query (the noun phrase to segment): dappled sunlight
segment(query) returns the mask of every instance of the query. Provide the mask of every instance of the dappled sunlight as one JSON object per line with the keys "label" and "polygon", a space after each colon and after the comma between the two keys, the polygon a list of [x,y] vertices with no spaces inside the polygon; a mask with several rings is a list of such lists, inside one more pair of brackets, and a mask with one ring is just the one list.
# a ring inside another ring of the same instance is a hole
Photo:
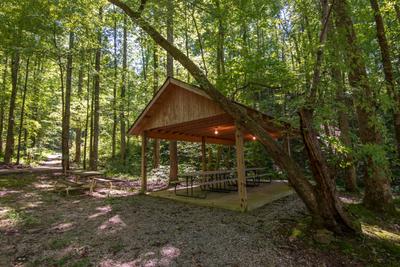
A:
{"label": "dappled sunlight", "polygon": [[0,198],[8,195],[16,194],[21,193],[21,191],[13,190],[2,189],[1,191],[0,189]]}
{"label": "dappled sunlight", "polygon": [[110,232],[112,233],[122,229],[123,228],[124,228],[127,226],[125,222],[121,219],[120,215],[116,215],[112,217],[98,227],[99,230],[104,231]]}
{"label": "dappled sunlight", "polygon": [[61,223],[54,226],[50,229],[50,230],[62,233],[63,232],[69,231],[70,230],[74,228],[75,224],[74,222],[70,222],[66,223]]}
{"label": "dappled sunlight", "polygon": [[340,201],[346,204],[360,204],[362,201],[360,197],[345,195],[341,195],[343,196],[339,196]]}
{"label": "dappled sunlight", "polygon": [[54,183],[50,182],[49,182],[39,181],[41,182],[37,182],[33,183],[33,187],[40,190],[44,190],[47,191],[55,189],[54,188]]}
{"label": "dappled sunlight", "polygon": [[364,223],[362,223],[362,232],[371,237],[378,238],[383,240],[398,243],[400,246],[400,234],[398,233],[391,232],[387,231],[376,225],[371,225]]}
{"label": "dappled sunlight", "polygon": [[125,262],[108,259],[104,260],[99,263],[99,266],[104,267],[112,267],[110,266],[123,267],[146,266],[146,267],[165,266],[170,266],[181,254],[181,250],[171,245],[168,245],[163,247],[156,252],[152,251],[148,251],[141,254],[135,259],[131,261],[127,261]]}
{"label": "dappled sunlight", "polygon": [[96,208],[96,212],[97,210],[98,212],[88,216],[89,219],[97,218],[97,217],[105,215],[110,212],[112,211],[112,207],[110,205],[106,205],[108,206],[98,207]]}

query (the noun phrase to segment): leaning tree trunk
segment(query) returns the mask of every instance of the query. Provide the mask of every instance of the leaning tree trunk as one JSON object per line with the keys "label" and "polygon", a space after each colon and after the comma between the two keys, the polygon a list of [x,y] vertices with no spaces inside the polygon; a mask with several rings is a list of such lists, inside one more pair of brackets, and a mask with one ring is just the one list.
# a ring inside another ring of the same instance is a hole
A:
{"label": "leaning tree trunk", "polygon": [[[314,117],[314,107],[318,105],[317,100],[321,76],[321,68],[323,59],[324,47],[327,38],[328,30],[328,25],[330,21],[331,8],[329,7],[328,0],[321,0],[322,11],[321,26],[321,30],[312,79],[310,87],[310,92],[306,101],[306,105],[299,110],[300,122],[300,127],[305,147],[310,163],[310,168],[316,183],[314,191],[318,200],[318,209],[323,222],[315,222],[319,225],[330,223],[333,224],[325,226],[330,229],[335,229],[336,232],[346,230],[350,230],[352,226],[352,222],[343,211],[341,203],[337,197],[336,192],[335,179],[331,176],[331,172],[324,156],[318,139],[318,135],[313,125]],[[343,228],[343,224],[349,227]]]}
{"label": "leaning tree trunk", "polygon": [[18,89],[17,86],[18,80],[19,64],[20,58],[19,51],[15,51],[12,56],[12,70],[11,74],[12,82],[12,89],[9,104],[8,124],[7,135],[5,153],[4,157],[4,161],[6,164],[10,164],[12,159],[14,148],[14,129],[15,117],[14,115],[16,98]]}
{"label": "leaning tree trunk", "polygon": [[358,117],[360,139],[366,149],[365,162],[366,168],[364,177],[365,185],[365,195],[363,201],[366,207],[375,210],[393,210],[394,208],[389,179],[388,178],[388,171],[387,164],[381,162],[375,157],[386,157],[386,153],[381,143],[381,135],[376,125],[370,121],[376,116],[376,102],[373,95],[373,91],[369,83],[365,63],[362,56],[361,51],[357,44],[356,35],[350,13],[350,9],[346,0],[331,0],[334,6],[337,27],[339,32],[345,39],[345,55],[347,63],[349,67],[349,84],[353,87],[357,117]]}
{"label": "leaning tree trunk", "polygon": [[[189,71],[199,84],[201,89],[220,105],[223,110],[233,117],[238,124],[243,126],[255,135],[264,146],[277,165],[281,167],[287,173],[289,180],[298,194],[304,202],[309,210],[314,222],[320,227],[325,227],[339,233],[341,233],[355,230],[355,226],[347,220],[346,216],[337,209],[331,213],[328,208],[321,211],[319,206],[320,196],[309,181],[300,167],[269,134],[267,134],[261,125],[260,119],[247,114],[246,110],[239,106],[235,105],[215,88],[197,65],[192,62],[188,57],[163,37],[145,20],[140,16],[140,12],[133,11],[130,7],[118,0],[110,0],[108,1],[118,6],[140,27],[145,31],[162,47],[178,61]],[[334,203],[339,204],[340,202]]]}

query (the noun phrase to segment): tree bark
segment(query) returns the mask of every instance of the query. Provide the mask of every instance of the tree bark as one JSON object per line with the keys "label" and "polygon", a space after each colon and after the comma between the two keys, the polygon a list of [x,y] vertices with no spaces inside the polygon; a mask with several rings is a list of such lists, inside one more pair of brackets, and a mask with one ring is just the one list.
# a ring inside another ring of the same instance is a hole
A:
{"label": "tree bark", "polygon": [[362,56],[360,47],[358,47],[356,35],[350,13],[348,4],[346,0],[335,0],[333,2],[338,30],[346,40],[345,50],[345,57],[350,70],[349,73],[349,84],[353,87],[356,110],[359,126],[360,137],[361,141],[365,147],[372,147],[374,151],[373,153],[366,151],[365,160],[365,166],[367,166],[364,177],[365,187],[364,205],[370,209],[382,211],[383,210],[394,210],[393,201],[390,186],[390,182],[387,175],[388,170],[386,164],[377,161],[376,156],[386,157],[386,153],[381,143],[381,135],[375,124],[370,122],[376,115],[376,102],[374,98],[373,91],[369,83],[365,63]]}
{"label": "tree bark", "polygon": [[375,24],[376,26],[378,43],[380,47],[381,54],[384,74],[387,90],[389,94],[394,101],[395,102],[393,112],[393,119],[397,149],[398,159],[400,159],[400,98],[398,94],[395,90],[395,82],[393,74],[393,67],[391,61],[391,53],[388,41],[387,41],[384,24],[379,5],[377,0],[370,0],[371,6],[374,13]]}
{"label": "tree bark", "polygon": [[12,82],[12,89],[9,103],[8,124],[6,144],[4,159],[5,164],[10,164],[12,159],[14,148],[14,127],[15,119],[14,115],[16,98],[18,89],[17,87],[18,79],[19,66],[20,56],[19,51],[15,51],[12,55],[12,70],[11,74]]}
{"label": "tree bark", "polygon": [[[80,115],[79,117],[78,124],[75,130],[76,134],[75,141],[75,157],[74,162],[78,164],[82,163],[81,162],[81,154],[82,138],[82,121]],[[81,63],[79,68],[78,77],[78,82],[77,95],[79,99],[79,102],[82,103],[83,101],[83,83],[84,69],[82,65],[84,58],[84,54],[82,51],[81,56]],[[79,111],[81,112],[82,111],[79,107]]]}
{"label": "tree bark", "polygon": [[91,106],[90,103],[90,71],[88,68],[87,77],[87,83],[86,102],[86,111],[85,130],[84,146],[83,163],[83,169],[85,169],[86,171],[87,165],[87,148],[88,142],[89,130],[90,112],[91,108],[89,107]]}
{"label": "tree bark", "polygon": [[[113,119],[112,138],[112,158],[115,159],[116,153],[116,145],[117,125],[117,89],[118,73],[117,52],[117,20],[115,17],[114,22],[113,35],[114,51],[113,55],[114,59],[114,74],[113,95],[113,101],[112,105],[113,111]],[[114,11],[115,15],[116,15],[115,9]]]}
{"label": "tree bark", "polygon": [[62,167],[65,174],[70,168],[69,142],[70,120],[71,115],[70,110],[71,100],[72,82],[73,58],[72,51],[74,44],[74,33],[70,31],[69,38],[69,45],[67,59],[66,79],[65,96],[64,105],[65,103],[64,111],[62,119]]}
{"label": "tree bark", "polygon": [[[19,128],[18,138],[17,153],[17,159],[16,164],[20,164],[20,160],[21,144],[22,134],[24,127],[24,126],[25,104],[26,100],[27,89],[29,76],[29,60],[30,62],[29,56],[27,59],[25,71],[25,78],[23,92],[23,97],[22,101],[20,117]],[[25,145],[26,147],[26,142]]]}
{"label": "tree bark", "polygon": [[[170,171],[169,177],[170,181],[174,181],[178,179],[177,174],[178,176],[178,160],[177,141],[170,141],[169,144]],[[173,1],[168,1],[167,8],[167,40],[170,44],[174,44],[174,5]],[[169,52],[167,55],[167,77],[174,77],[174,60],[172,55]]]}
{"label": "tree bark", "polygon": [[189,71],[199,84],[201,89],[220,105],[222,109],[234,118],[237,123],[248,130],[253,133],[264,146],[269,154],[280,168],[285,170],[291,183],[298,194],[304,202],[309,210],[314,222],[318,223],[318,227],[325,227],[339,233],[348,232],[355,228],[351,223],[346,222],[341,218],[335,218],[340,213],[336,212],[327,217],[326,210],[321,211],[319,206],[320,194],[316,193],[313,186],[308,180],[303,171],[300,167],[283,149],[261,126],[260,119],[248,114],[245,109],[232,103],[228,98],[221,94],[207,78],[200,68],[183,53],[163,37],[145,20],[141,17],[139,12],[135,12],[125,4],[118,0],[110,0],[108,1],[118,6],[140,27],[145,31],[162,47],[168,52]]}
{"label": "tree bark", "polygon": [[[158,56],[157,45],[158,44],[154,43],[153,50],[153,96],[155,95],[158,89]],[[159,168],[160,162],[160,140],[158,139],[154,139],[153,156],[153,168]]]}
{"label": "tree bark", "polygon": [[0,95],[1,99],[0,97],[0,155],[4,154],[3,153],[3,139],[4,123],[5,115],[6,101],[6,97],[7,81],[6,83],[7,76],[8,60],[8,56],[6,56],[4,60],[4,68],[2,78],[2,92]]}
{"label": "tree bark", "polygon": [[121,159],[125,164],[126,156],[126,132],[125,105],[126,101],[125,99],[126,95],[127,79],[127,19],[125,14],[124,16],[123,41],[123,65],[122,82],[122,86],[120,94],[120,99],[121,103],[120,108],[120,142],[120,155]]}
{"label": "tree bark", "polygon": [[[93,112],[94,110],[93,119],[93,139],[91,155],[90,159],[89,166],[91,170],[97,170],[98,166],[98,148],[99,144],[100,126],[99,124],[100,120],[100,81],[101,59],[102,32],[99,29],[98,34],[98,47],[96,51],[95,60],[95,65],[94,86],[94,96],[93,94],[94,101],[94,105]],[[102,20],[102,15],[103,11],[101,7],[99,13],[100,20]]]}
{"label": "tree bark", "polygon": [[[340,133],[340,139],[345,147],[351,150],[352,146],[350,135],[350,128],[348,114],[346,111],[348,106],[345,99],[345,95],[342,74],[340,70],[337,66],[332,66],[332,77],[336,87],[336,97],[339,104],[338,111],[338,118]],[[354,163],[354,158],[351,151],[345,154],[346,167],[344,169],[345,174],[344,178],[346,191],[351,192],[357,192],[356,169]]]}

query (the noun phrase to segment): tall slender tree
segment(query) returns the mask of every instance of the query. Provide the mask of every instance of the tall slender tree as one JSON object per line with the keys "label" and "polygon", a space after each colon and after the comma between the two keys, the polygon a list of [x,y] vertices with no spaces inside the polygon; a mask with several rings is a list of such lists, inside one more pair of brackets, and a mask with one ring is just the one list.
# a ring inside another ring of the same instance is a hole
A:
{"label": "tall slender tree", "polygon": [[387,90],[390,96],[394,100],[393,111],[393,119],[395,134],[395,139],[397,143],[397,147],[398,159],[400,159],[400,98],[399,94],[395,89],[395,82],[393,72],[393,68],[391,60],[391,53],[389,44],[387,40],[383,18],[381,13],[379,4],[377,0],[370,0],[371,6],[374,13],[374,17],[375,21],[377,37],[380,49],[383,67]]}
{"label": "tall slender tree", "polygon": [[4,122],[5,117],[6,101],[6,94],[7,84],[6,80],[7,80],[8,60],[8,56],[6,55],[4,59],[4,68],[2,76],[2,92],[0,95],[0,155],[4,154],[3,153],[3,140]]}
{"label": "tall slender tree", "polygon": [[[98,152],[100,129],[100,82],[101,60],[101,56],[102,34],[101,27],[98,31],[98,47],[95,54],[95,64],[94,85],[93,100],[94,104],[93,111],[93,140],[90,158],[90,170],[97,170],[98,166]],[[99,14],[100,21],[102,21],[103,11],[100,7]]]}
{"label": "tall slender tree", "polygon": [[366,207],[376,210],[394,210],[387,165],[385,161],[386,153],[382,144],[382,139],[380,131],[375,121],[370,121],[377,116],[376,108],[377,104],[369,81],[364,60],[359,47],[357,43],[357,39],[352,20],[349,6],[347,0],[332,0],[337,25],[339,33],[345,38],[345,47],[344,52],[349,71],[349,82],[353,90],[357,116],[359,125],[360,138],[364,146],[366,170],[364,174],[365,190],[364,203]]}
{"label": "tall slender tree", "polygon": [[[170,141],[169,144],[170,171],[169,176],[170,182],[178,179],[178,160],[177,141]],[[170,0],[172,1],[168,1],[167,8],[167,40],[170,44],[174,44],[174,12],[175,8],[174,5],[174,1]],[[174,77],[174,61],[172,56],[169,52],[167,55],[167,77]]]}
{"label": "tall slender tree", "polygon": [[124,13],[123,24],[123,60],[122,81],[122,85],[120,95],[120,115],[119,113],[120,119],[120,155],[121,159],[125,165],[126,155],[126,129],[125,108],[126,100],[127,74],[127,46],[128,32],[127,19],[125,14]]}
{"label": "tall slender tree", "polygon": [[62,167],[64,172],[70,169],[69,145],[70,120],[71,114],[71,105],[72,83],[73,61],[73,57],[74,37],[74,33],[71,31],[69,34],[69,43],[67,59],[66,72],[66,80],[65,95],[63,112],[62,121]]}
{"label": "tall slender tree", "polygon": [[17,50],[12,53],[11,71],[12,89],[9,103],[8,124],[7,135],[5,152],[4,161],[6,164],[10,164],[13,156],[14,146],[14,134],[15,114],[14,116],[15,108],[15,104],[17,95],[18,87],[18,78],[20,59],[20,52]]}
{"label": "tall slender tree", "polygon": [[[21,144],[22,133],[24,130],[24,123],[25,109],[26,97],[28,89],[29,70],[29,66],[30,58],[28,57],[26,61],[25,74],[25,78],[22,96],[22,102],[20,115],[19,128],[18,136],[17,151],[17,157],[16,164],[20,164],[20,160]],[[26,147],[26,142],[25,145]]]}

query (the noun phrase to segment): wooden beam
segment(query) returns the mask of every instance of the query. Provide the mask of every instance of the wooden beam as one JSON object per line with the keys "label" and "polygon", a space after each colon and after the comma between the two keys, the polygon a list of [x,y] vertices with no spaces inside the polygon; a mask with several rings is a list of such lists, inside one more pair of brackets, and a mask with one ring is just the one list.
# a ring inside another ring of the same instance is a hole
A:
{"label": "wooden beam", "polygon": [[202,140],[201,147],[202,163],[202,171],[206,171],[207,170],[206,155],[206,140],[204,139],[206,139],[203,135]]}
{"label": "wooden beam", "polygon": [[[160,130],[154,131],[155,130],[150,130],[146,133],[148,134],[147,136],[151,138],[155,138],[169,140],[187,141],[190,142],[201,142],[201,136],[182,134],[181,133],[177,134],[168,133],[160,132]],[[208,142],[206,143],[219,144],[232,145],[234,144],[234,140],[219,138],[207,137],[206,141]]]}
{"label": "wooden beam", "polygon": [[147,190],[147,161],[146,157],[147,145],[147,133],[145,132],[143,132],[142,137],[141,156],[141,191],[140,191],[143,195]]}
{"label": "wooden beam", "polygon": [[245,174],[245,170],[244,149],[244,139],[243,132],[239,125],[236,125],[236,132],[235,137],[236,145],[236,149],[237,171],[237,178],[238,188],[240,203],[240,208],[242,212],[248,211],[247,210],[247,205],[248,207],[247,198],[246,179]]}

